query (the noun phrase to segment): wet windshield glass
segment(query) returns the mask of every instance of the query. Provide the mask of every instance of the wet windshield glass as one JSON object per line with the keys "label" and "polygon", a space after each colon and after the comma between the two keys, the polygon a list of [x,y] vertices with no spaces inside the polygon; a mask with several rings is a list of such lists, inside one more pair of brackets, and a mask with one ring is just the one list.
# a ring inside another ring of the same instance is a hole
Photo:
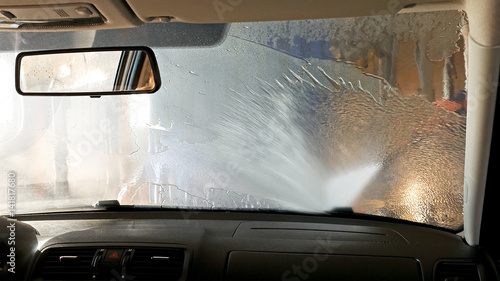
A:
{"label": "wet windshield glass", "polygon": [[[98,200],[117,199],[123,204],[150,205],[186,208],[276,210],[320,212],[347,207],[356,212],[408,220],[454,229],[462,225],[466,96],[465,14],[455,11],[339,19],[231,24],[222,43],[209,47],[153,46],[162,78],[162,87],[156,94],[94,98],[82,97],[21,97],[14,90],[14,60],[20,48],[2,53],[0,59],[3,89],[0,105],[0,146],[2,175],[6,178],[10,170],[17,175],[17,213],[40,212],[89,206]],[[111,42],[98,31],[67,33],[66,48],[114,45],[128,45],[127,40]],[[0,34],[15,38],[18,45],[36,44],[23,35]],[[127,38],[127,30],[105,31],[121,38]],[[159,25],[142,26],[142,31],[157,30]],[[7,206],[6,195],[1,197],[2,206]]]}

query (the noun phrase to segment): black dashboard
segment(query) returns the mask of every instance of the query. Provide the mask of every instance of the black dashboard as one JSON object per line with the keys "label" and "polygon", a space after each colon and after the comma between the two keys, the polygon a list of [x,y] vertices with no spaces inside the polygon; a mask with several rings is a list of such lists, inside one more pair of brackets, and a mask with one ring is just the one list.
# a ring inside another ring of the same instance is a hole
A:
{"label": "black dashboard", "polygon": [[[5,270],[11,268],[8,258],[1,261],[2,280],[233,280],[453,280],[497,280],[496,272],[488,256],[479,248],[468,246],[461,237],[453,233],[420,225],[353,218],[284,214],[191,211],[175,211],[111,212],[100,212],[21,216],[15,223],[15,274]],[[0,222],[2,229],[0,238],[2,257],[7,257],[10,251],[8,227],[13,221],[1,217]]]}

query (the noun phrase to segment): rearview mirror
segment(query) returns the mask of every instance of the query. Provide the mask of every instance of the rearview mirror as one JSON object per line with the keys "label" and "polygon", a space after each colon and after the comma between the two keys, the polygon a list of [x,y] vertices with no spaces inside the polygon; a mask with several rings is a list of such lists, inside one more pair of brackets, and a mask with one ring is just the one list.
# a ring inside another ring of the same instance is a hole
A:
{"label": "rearview mirror", "polygon": [[113,95],[148,93],[154,93],[159,89],[161,82],[157,63],[153,51],[144,47],[128,48],[81,49],[54,51],[28,52],[19,54],[16,61],[16,88],[19,94],[31,96],[90,96]]}

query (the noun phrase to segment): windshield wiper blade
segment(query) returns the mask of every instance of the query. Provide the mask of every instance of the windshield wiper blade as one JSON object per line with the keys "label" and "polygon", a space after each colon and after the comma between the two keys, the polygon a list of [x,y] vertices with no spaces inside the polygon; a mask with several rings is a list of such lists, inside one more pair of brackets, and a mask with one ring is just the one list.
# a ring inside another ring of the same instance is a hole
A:
{"label": "windshield wiper blade", "polygon": [[354,214],[353,208],[351,207],[336,207],[334,208],[327,213],[329,214]]}
{"label": "windshield wiper blade", "polygon": [[108,211],[112,210],[114,211],[121,210],[119,211],[138,210],[148,210],[159,209],[163,209],[165,208],[161,206],[139,205],[121,205],[119,201],[117,200],[101,200],[91,205],[95,209],[100,209]]}
{"label": "windshield wiper blade", "polygon": [[101,200],[91,205],[95,208],[118,208],[121,206],[119,201],[117,200]]}

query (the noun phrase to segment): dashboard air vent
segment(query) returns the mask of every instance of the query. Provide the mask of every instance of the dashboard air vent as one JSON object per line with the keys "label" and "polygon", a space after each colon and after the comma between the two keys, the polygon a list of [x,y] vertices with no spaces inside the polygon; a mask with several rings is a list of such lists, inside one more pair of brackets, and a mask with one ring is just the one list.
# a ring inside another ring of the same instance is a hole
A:
{"label": "dashboard air vent", "polygon": [[95,248],[54,248],[48,250],[42,254],[41,258],[38,263],[34,273],[36,277],[41,278],[45,281],[54,280],[90,280],[91,264],[97,249]]}
{"label": "dashboard air vent", "polygon": [[177,280],[182,276],[185,256],[184,255],[184,250],[180,249],[158,248],[137,248],[134,253],[131,259],[130,264],[129,274],[134,277],[133,281],[146,280]]}
{"label": "dashboard air vent", "polygon": [[480,281],[479,273],[478,269],[477,264],[473,263],[459,262],[442,262],[437,265],[434,280],[439,281]]}

